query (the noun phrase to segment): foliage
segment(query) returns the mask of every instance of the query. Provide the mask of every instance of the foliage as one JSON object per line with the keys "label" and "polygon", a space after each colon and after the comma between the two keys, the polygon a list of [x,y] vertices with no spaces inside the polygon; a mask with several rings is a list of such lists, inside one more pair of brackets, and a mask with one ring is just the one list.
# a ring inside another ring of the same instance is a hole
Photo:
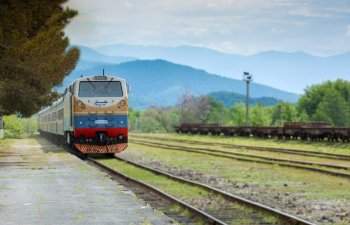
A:
{"label": "foliage", "polygon": [[130,130],[137,130],[138,120],[139,116],[140,118],[140,113],[139,111],[135,111],[134,109],[130,107],[129,109],[128,116],[128,126]]}
{"label": "foliage", "polygon": [[281,125],[285,122],[295,121],[299,121],[302,119],[298,117],[298,113],[297,108],[294,104],[287,102],[281,102],[276,105],[276,106],[272,108],[272,124],[275,125]]}
{"label": "foliage", "polygon": [[298,100],[298,106],[299,112],[305,111],[309,118],[310,118],[314,121],[326,121],[331,123],[337,126],[350,126],[350,82],[343,80],[339,79],[333,82],[329,81],[323,83],[319,85],[313,85],[305,89],[305,94]]}
{"label": "foliage", "polygon": [[269,107],[263,107],[263,106],[259,104],[251,108],[251,113],[248,115],[250,116],[249,121],[249,126],[270,126],[271,124],[271,111]]}
{"label": "foliage", "polygon": [[174,131],[174,126],[179,124],[179,109],[177,108],[152,107],[152,108],[142,111],[143,112],[131,110],[131,114],[129,111],[129,129],[133,131],[152,132],[170,132]]}
{"label": "foliage", "polygon": [[[246,97],[245,95],[232,92],[222,91],[218,91],[220,92],[214,92],[207,94],[210,96],[215,100],[219,102],[221,102],[228,108],[239,103],[244,103],[244,105],[246,101]],[[250,101],[250,105],[255,105],[260,104],[264,106],[272,106],[278,104],[281,100],[275,99],[277,98],[267,97],[262,97],[258,98],[250,98],[249,103]]]}
{"label": "foliage", "polygon": [[4,125],[4,137],[7,138],[23,138],[29,135],[34,134],[37,130],[37,120],[35,117],[27,118],[21,118],[15,115],[8,115],[10,116],[5,116],[3,117]]}
{"label": "foliage", "polygon": [[[274,106],[264,106],[260,104],[250,106],[249,121],[249,126],[282,126],[284,122],[293,122],[298,121],[302,122],[315,121],[327,121],[337,126],[345,126],[350,124],[350,87],[350,83],[342,80],[338,80],[334,82],[326,82],[321,85],[315,85],[306,89],[305,93],[297,105],[287,102],[280,102]],[[226,108],[222,103],[209,96],[196,97],[190,94],[185,94],[180,98],[177,106],[165,108],[163,107],[155,107],[142,111],[137,111],[131,110],[129,116],[129,127],[131,131],[154,132],[168,132],[174,131],[174,126],[184,123],[218,123],[222,125],[241,126],[245,126],[246,122],[246,107],[244,103],[233,104],[230,108]]]}
{"label": "foliage", "polygon": [[56,0],[50,1],[38,0],[28,1],[7,0],[0,3],[0,71],[0,115],[15,113],[19,113],[25,116],[29,116],[40,110],[41,107],[47,105],[59,95],[52,89],[60,85],[65,76],[69,74],[75,66],[79,56],[79,51],[75,48],[67,50],[69,42],[63,31],[64,28],[77,13],[77,11],[69,9],[63,9],[61,5],[68,0]]}
{"label": "foliage", "polygon": [[178,106],[180,113],[180,123],[218,123],[225,124],[229,117],[229,112],[224,106],[221,102],[215,101],[212,97],[208,96],[204,96],[197,98],[190,94],[187,94],[182,97]]}
{"label": "foliage", "polygon": [[239,126],[244,126],[246,123],[245,118],[246,120],[246,109],[245,104],[241,103],[240,103],[231,107],[230,112],[230,119],[231,119],[229,123],[230,125]]}

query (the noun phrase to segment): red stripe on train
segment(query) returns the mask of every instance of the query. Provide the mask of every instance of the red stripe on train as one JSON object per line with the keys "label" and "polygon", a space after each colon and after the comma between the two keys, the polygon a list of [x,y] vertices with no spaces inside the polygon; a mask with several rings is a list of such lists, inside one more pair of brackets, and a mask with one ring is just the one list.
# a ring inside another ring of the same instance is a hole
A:
{"label": "red stripe on train", "polygon": [[96,137],[96,132],[107,132],[107,136],[110,138],[117,138],[117,136],[121,134],[123,137],[127,137],[128,135],[128,128],[77,128],[75,129],[74,130],[74,137],[77,138],[83,136],[86,138],[92,138]]}

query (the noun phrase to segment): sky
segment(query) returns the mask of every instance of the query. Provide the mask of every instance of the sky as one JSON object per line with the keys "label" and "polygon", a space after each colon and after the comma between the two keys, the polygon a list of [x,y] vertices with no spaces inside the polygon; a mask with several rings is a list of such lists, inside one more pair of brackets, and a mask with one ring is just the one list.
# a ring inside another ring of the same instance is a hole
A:
{"label": "sky", "polygon": [[350,51],[350,0],[210,0],[99,0],[69,0],[66,6],[79,10],[79,14],[65,30],[72,43],[93,47],[101,45],[122,43],[126,44],[149,45],[172,47],[183,45],[188,45],[209,48],[227,53],[249,55],[272,50],[290,52],[302,51],[314,55],[327,56]]}

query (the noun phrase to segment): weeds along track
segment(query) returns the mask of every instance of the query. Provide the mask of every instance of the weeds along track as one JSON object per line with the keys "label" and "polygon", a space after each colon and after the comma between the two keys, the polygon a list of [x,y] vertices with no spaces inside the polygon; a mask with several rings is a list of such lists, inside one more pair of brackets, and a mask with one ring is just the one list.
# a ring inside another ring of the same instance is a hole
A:
{"label": "weeds along track", "polygon": [[[162,212],[181,224],[190,225],[194,225],[204,220],[213,224],[224,224],[208,215],[173,197],[169,195],[163,191],[157,188],[151,186],[141,181],[135,179],[115,170],[114,170],[98,161],[100,160],[90,157],[84,157],[83,159],[87,161],[101,170],[107,173],[111,176],[111,179],[116,181],[130,190],[138,197],[145,201],[153,207]],[[177,208],[173,209],[174,204],[175,206],[179,205],[182,209]],[[191,216],[187,215],[190,211]]]}
{"label": "weeds along track", "polygon": [[[307,165],[312,165],[321,166],[338,169],[349,170],[350,170],[350,166],[344,166],[332,164],[321,163],[304,161],[297,160],[293,160],[287,159],[289,160],[284,159],[271,157],[261,156],[254,155],[241,153],[228,151],[222,150],[211,149],[203,148],[195,147],[197,148],[187,147],[186,148],[194,150],[199,150],[206,151],[210,150],[210,151],[222,153],[227,154],[231,154],[241,156],[251,157],[256,158],[273,161],[287,162],[296,163]],[[182,146],[167,144],[157,142],[153,142],[145,141],[148,143],[152,143],[169,146],[170,147],[179,146],[177,147],[182,147]]]}
{"label": "weeds along track", "polygon": [[[312,224],[312,223],[288,214],[269,207],[220,190],[201,183],[175,176],[165,172],[147,167],[140,164],[116,157],[115,161],[118,161],[118,168],[125,166],[128,167],[133,167],[133,172],[138,174],[146,171],[153,174],[153,181],[156,184],[150,185],[149,182],[136,179],[122,172],[119,172],[112,169],[103,162],[106,159],[96,159],[87,157],[89,161],[106,171],[112,175],[122,176],[134,185],[136,184],[141,186],[150,192],[155,193],[173,203],[179,205],[194,214],[204,219],[205,223],[214,224]],[[171,188],[180,184],[185,190],[199,190],[200,195],[196,198],[206,198],[206,204],[200,204],[192,197],[179,196],[179,192],[175,192],[178,194],[172,194]],[[160,189],[155,181],[163,180],[166,179],[167,184]],[[169,190],[163,190],[169,188]],[[206,196],[205,193],[209,194]]]}
{"label": "weeds along track", "polygon": [[294,168],[314,171],[330,175],[338,176],[343,177],[350,179],[350,168],[342,166],[325,164],[318,163],[293,160],[281,159],[273,158],[269,157],[257,156],[240,153],[218,150],[202,148],[189,147],[185,147],[177,145],[173,145],[150,141],[141,140],[137,140],[130,138],[130,142],[133,143],[172,151],[172,150],[188,152],[208,155],[218,157],[233,159],[235,160],[252,162],[268,164],[276,164],[282,166]]}
{"label": "weeds along track", "polygon": [[[173,142],[178,142],[190,144],[204,145],[211,146],[219,146],[231,148],[236,149],[247,149],[259,151],[276,152],[277,152],[300,155],[312,156],[321,158],[332,159],[346,160],[350,160],[350,155],[335,154],[331,153],[319,152],[308,150],[295,149],[281,148],[263,147],[257,146],[241,145],[218,143],[199,141],[188,140],[172,138],[151,137],[152,139],[157,140]],[[133,137],[136,138],[150,139],[150,136],[143,136],[138,135]]]}

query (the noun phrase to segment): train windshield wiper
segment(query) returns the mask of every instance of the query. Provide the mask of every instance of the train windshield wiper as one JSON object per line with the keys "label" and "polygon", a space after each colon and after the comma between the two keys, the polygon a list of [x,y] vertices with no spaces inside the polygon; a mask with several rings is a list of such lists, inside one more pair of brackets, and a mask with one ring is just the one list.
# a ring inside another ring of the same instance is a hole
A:
{"label": "train windshield wiper", "polygon": [[88,78],[87,79],[94,89],[94,94],[95,96],[95,92],[96,88],[92,81]]}
{"label": "train windshield wiper", "polygon": [[108,87],[114,78],[112,78],[109,82],[108,80],[107,86],[106,84],[105,88],[109,88]]}
{"label": "train windshield wiper", "polygon": [[95,89],[96,88],[92,81],[88,78],[87,79],[93,87]]}

